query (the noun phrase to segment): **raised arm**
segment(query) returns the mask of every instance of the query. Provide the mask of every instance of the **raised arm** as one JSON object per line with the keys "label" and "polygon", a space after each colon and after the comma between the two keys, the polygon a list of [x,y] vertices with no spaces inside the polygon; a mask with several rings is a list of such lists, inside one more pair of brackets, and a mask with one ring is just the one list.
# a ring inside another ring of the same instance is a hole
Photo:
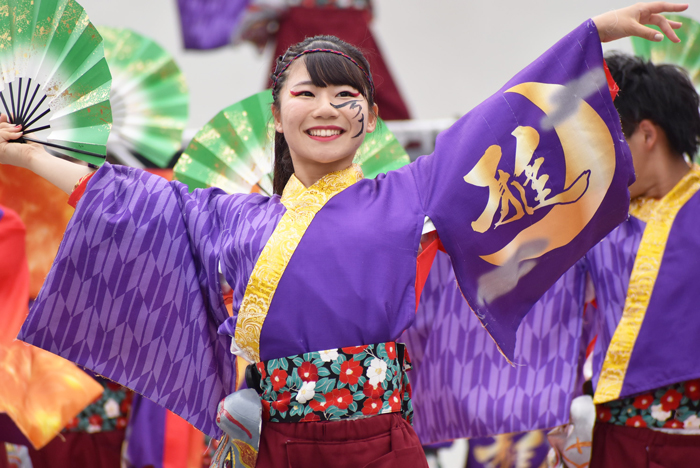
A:
{"label": "raised arm", "polygon": [[[658,1],[659,2],[640,3],[621,9],[610,11],[592,18],[598,30],[601,42],[608,42],[631,36],[636,36],[658,42],[663,40],[664,33],[672,42],[681,42],[673,30],[681,27],[681,23],[667,20],[661,13],[668,12],[680,12],[688,9],[688,4],[680,4]],[[643,25],[658,25],[663,34],[654,29]]]}
{"label": "raised arm", "polygon": [[22,126],[15,126],[7,122],[7,115],[3,114],[0,117],[0,164],[8,164],[28,169],[42,177],[68,194],[72,192],[75,185],[82,177],[94,171],[92,168],[55,157],[46,152],[42,145],[31,143],[20,144],[11,142],[22,136]]}

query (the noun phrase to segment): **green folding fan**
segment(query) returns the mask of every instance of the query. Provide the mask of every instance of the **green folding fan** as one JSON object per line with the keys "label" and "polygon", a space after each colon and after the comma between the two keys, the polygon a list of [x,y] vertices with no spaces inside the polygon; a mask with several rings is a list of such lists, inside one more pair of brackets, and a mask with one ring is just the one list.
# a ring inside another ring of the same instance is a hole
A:
{"label": "green folding fan", "polygon": [[683,26],[675,31],[682,43],[674,43],[666,39],[660,42],[654,42],[635,37],[631,38],[635,54],[655,63],[671,63],[685,68],[696,88],[700,88],[700,23],[690,18],[680,15],[664,15],[670,20],[682,22]]}
{"label": "green folding fan", "polygon": [[104,161],[112,119],[109,97],[111,77],[104,55],[101,36],[90,22],[83,8],[73,0],[0,0],[0,110],[8,115],[10,122],[23,125],[24,135],[19,141],[33,141],[50,147],[55,151],[97,165]]}
{"label": "green folding fan", "polygon": [[[266,90],[236,103],[221,111],[196,134],[174,167],[174,178],[188,184],[191,189],[216,186],[229,193],[248,193],[255,187],[268,195],[273,192],[272,183],[273,179],[272,168],[274,133],[273,121],[270,109],[272,98],[270,90]],[[410,159],[401,145],[380,120],[374,133],[368,133],[355,158],[355,162],[361,166],[366,178],[371,178],[409,163]]]}
{"label": "green folding fan", "polygon": [[104,40],[105,55],[112,74],[112,85],[110,98],[114,120],[108,150],[112,151],[113,145],[121,145],[145,158],[161,168],[167,166],[175,153],[181,148],[182,134],[188,119],[189,94],[184,76],[171,55],[158,44],[152,40],[128,29],[120,28],[100,27],[99,30]]}

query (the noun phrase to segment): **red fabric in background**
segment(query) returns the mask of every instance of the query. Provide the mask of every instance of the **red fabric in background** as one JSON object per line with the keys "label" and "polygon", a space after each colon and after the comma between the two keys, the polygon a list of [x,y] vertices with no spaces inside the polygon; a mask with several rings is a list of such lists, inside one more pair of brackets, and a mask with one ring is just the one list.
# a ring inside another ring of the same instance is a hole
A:
{"label": "red fabric in background", "polygon": [[92,434],[80,432],[63,433],[61,437],[56,437],[40,451],[29,447],[29,453],[34,468],[74,468],[78,467],[105,468],[121,468],[121,449],[125,434],[124,429]]}
{"label": "red fabric in background", "polygon": [[6,207],[0,205],[0,247],[0,359],[3,355],[2,347],[10,345],[17,335],[28,313],[29,285],[29,271],[25,251],[25,227],[17,213]]}
{"label": "red fabric in background", "polygon": [[274,61],[280,55],[284,54],[288,47],[310,37],[317,35],[333,35],[359,48],[365,55],[369,63],[376,90],[375,101],[379,108],[379,116],[385,120],[403,120],[410,119],[410,115],[406,105],[398,90],[369,27],[370,15],[368,11],[346,8],[341,9],[331,8],[314,8],[292,7],[280,18],[271,73],[274,69]]}
{"label": "red fabric in background", "polygon": [[687,435],[669,434],[644,428],[622,426],[605,423],[597,421],[594,427],[592,452],[590,468],[599,468],[642,467],[657,468],[670,468],[698,466],[700,462],[700,435]]}
{"label": "red fabric in background", "polygon": [[88,183],[94,174],[93,172],[80,179],[78,183],[69,197],[68,203],[71,207],[76,208],[77,204],[82,197],[86,189]]}
{"label": "red fabric in background", "polygon": [[0,468],[9,468],[9,464],[7,456],[7,454],[4,443],[0,443]]}

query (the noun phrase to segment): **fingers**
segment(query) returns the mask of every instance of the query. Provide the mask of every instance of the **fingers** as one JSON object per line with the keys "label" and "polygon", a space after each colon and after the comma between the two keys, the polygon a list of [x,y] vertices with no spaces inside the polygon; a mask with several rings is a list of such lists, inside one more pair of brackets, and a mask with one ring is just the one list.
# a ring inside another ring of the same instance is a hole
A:
{"label": "fingers", "polygon": [[5,121],[5,122],[0,123],[0,139],[7,141],[10,140],[15,140],[21,137],[23,133],[22,128],[20,125],[15,126],[15,125],[10,124]]}
{"label": "fingers", "polygon": [[8,115],[6,114],[0,114],[0,123],[8,122]]}
{"label": "fingers", "polygon": [[636,25],[634,25],[630,35],[633,36],[637,36],[646,39],[650,41],[659,42],[663,40],[663,34],[657,30],[638,24]]}
{"label": "fingers", "polygon": [[[686,10],[689,5],[657,1],[659,2],[639,3],[629,7],[609,12],[593,18],[598,30],[602,42],[607,42],[630,36],[638,36],[654,42],[662,41],[665,34],[674,43],[681,42],[674,31],[683,25],[677,21],[670,21],[659,13],[666,12],[677,12]],[[661,32],[645,26],[647,24],[658,26]]]}
{"label": "fingers", "polygon": [[642,4],[644,8],[648,9],[651,13],[674,12],[679,12],[684,11],[688,8],[689,4],[682,4],[666,2],[658,1],[657,2],[653,2]]}
{"label": "fingers", "polygon": [[[672,26],[668,20],[661,15],[657,14],[652,14],[648,20],[648,24],[652,24],[658,26],[661,30],[672,42],[679,43],[680,40],[674,31]],[[663,39],[657,31],[652,30],[654,34],[649,37],[643,36],[650,40],[659,41]],[[644,28],[648,30],[652,28]]]}

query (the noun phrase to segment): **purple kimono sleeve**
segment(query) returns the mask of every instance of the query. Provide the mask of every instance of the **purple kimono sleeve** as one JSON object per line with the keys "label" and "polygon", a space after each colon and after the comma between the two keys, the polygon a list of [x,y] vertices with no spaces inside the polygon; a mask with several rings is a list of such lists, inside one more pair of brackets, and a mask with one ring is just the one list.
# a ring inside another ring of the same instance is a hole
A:
{"label": "purple kimono sleeve", "polygon": [[634,178],[631,158],[607,84],[600,41],[594,23],[590,20],[576,29],[513,78],[498,92],[471,111],[438,137],[435,152],[414,162],[412,168],[425,214],[432,220],[449,255],[462,293],[504,355],[513,362],[517,328],[525,314],[551,285],[595,244],[627,217],[629,202],[628,186]]}
{"label": "purple kimono sleeve", "polygon": [[571,399],[575,394],[582,349],[580,337],[582,329],[585,277],[585,265],[582,260],[565,273],[534,306],[519,328],[516,352],[517,365],[513,368],[501,356],[496,346],[460,294],[449,257],[438,251],[418,307],[415,324],[404,333],[402,340],[408,345],[413,366],[410,377],[413,389],[414,427],[424,445],[459,438],[470,438],[547,428],[568,423]]}
{"label": "purple kimono sleeve", "polygon": [[233,358],[228,349],[228,337],[217,335],[217,326],[228,317],[221,293],[218,277],[218,254],[221,235],[245,195],[230,196],[219,190],[211,189],[189,193],[187,187],[135,169],[105,164],[92,178],[68,226],[52,268],[19,336],[24,341],[52,352],[132,389],[181,416],[203,432],[213,436],[218,434],[214,419],[218,401],[236,388]]}

